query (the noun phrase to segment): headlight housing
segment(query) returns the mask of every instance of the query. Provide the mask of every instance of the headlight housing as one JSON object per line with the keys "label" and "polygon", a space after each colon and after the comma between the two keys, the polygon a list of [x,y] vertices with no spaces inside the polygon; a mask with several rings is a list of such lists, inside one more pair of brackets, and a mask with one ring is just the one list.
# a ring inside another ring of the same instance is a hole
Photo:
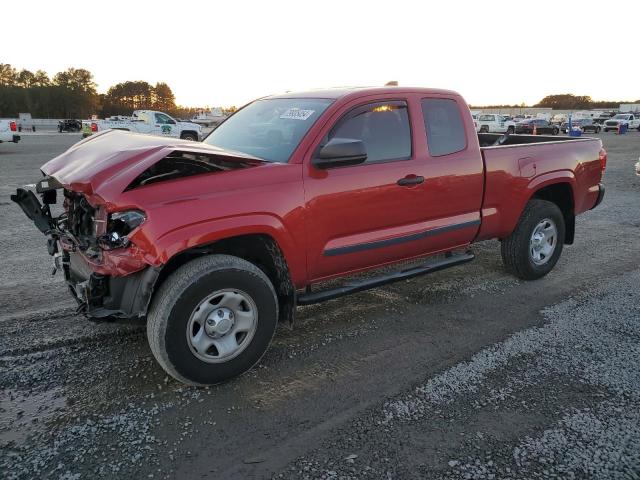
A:
{"label": "headlight housing", "polygon": [[127,211],[117,212],[113,213],[108,216],[106,233],[100,237],[99,242],[100,246],[106,250],[127,247],[130,242],[128,236],[132,231],[143,223],[146,219],[144,212],[137,210],[129,210]]}

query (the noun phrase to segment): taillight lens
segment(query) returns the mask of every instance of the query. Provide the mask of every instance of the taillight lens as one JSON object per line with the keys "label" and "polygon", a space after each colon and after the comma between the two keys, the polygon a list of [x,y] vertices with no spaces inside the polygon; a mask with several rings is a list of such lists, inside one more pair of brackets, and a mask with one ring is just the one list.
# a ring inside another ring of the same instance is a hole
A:
{"label": "taillight lens", "polygon": [[602,147],[599,153],[599,157],[601,170],[603,173],[606,169],[607,159],[607,154],[605,149],[603,148]]}
{"label": "taillight lens", "polygon": [[10,124],[10,130],[14,132],[17,131],[17,125],[15,121],[11,121]]}
{"label": "taillight lens", "polygon": [[97,123],[91,123],[91,131],[93,132],[97,132],[98,130],[98,128]]}

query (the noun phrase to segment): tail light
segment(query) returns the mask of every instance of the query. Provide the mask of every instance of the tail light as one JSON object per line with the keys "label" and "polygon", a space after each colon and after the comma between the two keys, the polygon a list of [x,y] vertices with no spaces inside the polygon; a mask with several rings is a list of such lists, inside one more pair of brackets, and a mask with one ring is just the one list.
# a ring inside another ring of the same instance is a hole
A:
{"label": "tail light", "polygon": [[599,157],[601,170],[603,174],[606,169],[607,159],[607,154],[605,149],[601,148],[599,153]]}
{"label": "tail light", "polygon": [[17,131],[17,125],[15,121],[11,121],[10,124],[10,130],[13,132]]}
{"label": "tail light", "polygon": [[92,132],[96,132],[98,131],[98,127],[97,123],[91,123],[91,130]]}

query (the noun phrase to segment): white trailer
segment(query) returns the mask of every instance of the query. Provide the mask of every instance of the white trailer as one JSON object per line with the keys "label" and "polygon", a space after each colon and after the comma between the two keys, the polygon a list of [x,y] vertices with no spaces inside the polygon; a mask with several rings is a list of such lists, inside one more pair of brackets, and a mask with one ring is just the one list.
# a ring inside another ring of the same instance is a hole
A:
{"label": "white trailer", "polygon": [[640,115],[640,103],[636,103],[632,104],[620,104],[619,112],[623,113],[639,113]]}

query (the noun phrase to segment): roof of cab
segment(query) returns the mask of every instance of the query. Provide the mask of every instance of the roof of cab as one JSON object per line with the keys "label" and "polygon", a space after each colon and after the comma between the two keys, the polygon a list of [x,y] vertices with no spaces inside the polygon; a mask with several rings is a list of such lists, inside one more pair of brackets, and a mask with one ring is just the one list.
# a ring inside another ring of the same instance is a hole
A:
{"label": "roof of cab", "polygon": [[343,87],[303,91],[297,92],[288,92],[281,94],[269,96],[264,98],[311,98],[336,99],[351,96],[356,96],[382,94],[399,94],[414,93],[431,94],[460,95],[456,92],[449,90],[431,88],[409,87],[390,86],[388,87]]}

